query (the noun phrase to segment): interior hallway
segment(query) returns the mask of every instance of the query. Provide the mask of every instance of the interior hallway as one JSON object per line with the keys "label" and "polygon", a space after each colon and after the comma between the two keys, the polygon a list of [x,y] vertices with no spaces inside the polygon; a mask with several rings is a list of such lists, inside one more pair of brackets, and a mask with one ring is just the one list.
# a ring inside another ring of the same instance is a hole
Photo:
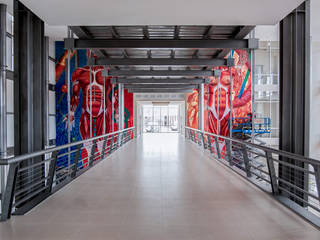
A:
{"label": "interior hallway", "polygon": [[144,240],[171,240],[211,240],[215,239],[224,240],[236,239],[243,240],[253,240],[320,239],[320,232],[289,210],[227,168],[205,154],[193,144],[185,141],[182,137],[176,134],[147,134],[134,140],[88,171],[45,201],[25,216],[13,216],[11,220],[0,224],[0,239],[33,239],[71,239]]}

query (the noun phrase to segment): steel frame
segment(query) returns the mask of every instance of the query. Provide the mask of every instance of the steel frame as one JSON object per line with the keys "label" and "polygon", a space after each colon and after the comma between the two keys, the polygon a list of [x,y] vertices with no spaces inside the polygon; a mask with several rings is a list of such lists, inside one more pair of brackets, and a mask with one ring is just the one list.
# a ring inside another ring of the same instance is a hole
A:
{"label": "steel frame", "polygon": [[65,48],[70,49],[111,49],[115,48],[122,49],[127,49],[131,48],[140,49],[182,49],[186,48],[201,49],[254,49],[258,48],[258,39],[225,39],[221,40],[207,39],[198,40],[194,39],[181,39],[177,40],[173,39],[81,39],[65,38]]}

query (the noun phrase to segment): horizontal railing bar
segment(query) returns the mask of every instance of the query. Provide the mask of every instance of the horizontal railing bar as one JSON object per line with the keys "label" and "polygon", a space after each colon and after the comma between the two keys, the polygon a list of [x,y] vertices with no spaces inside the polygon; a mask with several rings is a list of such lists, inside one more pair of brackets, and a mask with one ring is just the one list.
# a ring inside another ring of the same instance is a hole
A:
{"label": "horizontal railing bar", "polygon": [[292,193],[288,190],[280,186],[278,188],[283,191],[290,195],[291,196],[299,200],[300,201],[304,202],[306,204],[310,207],[319,212],[320,214],[320,209],[311,204],[307,201],[298,196],[293,193]]}
{"label": "horizontal railing bar", "polygon": [[288,185],[293,188],[306,194],[315,199],[320,200],[320,198],[307,191],[300,188],[293,184],[292,184],[289,182],[285,180],[278,177],[276,177],[278,181],[279,181],[287,185]]}
{"label": "horizontal railing bar", "polygon": [[114,132],[84,140],[73,143],[63,145],[56,147],[50,148],[43,150],[27,154],[22,155],[7,159],[1,159],[0,161],[0,165],[6,165],[23,161],[27,159],[32,158],[56,151],[58,151],[62,149],[68,148],[82,144],[87,142],[96,140],[100,138],[102,138],[120,133],[125,132],[129,130],[133,129],[136,127],[132,127],[123,130]]}
{"label": "horizontal railing bar", "polygon": [[20,205],[21,204],[33,197],[40,193],[41,192],[47,189],[49,187],[47,186],[44,187],[34,192],[26,197],[22,199],[17,202],[14,203],[14,206]]}
{"label": "horizontal railing bar", "polygon": [[307,169],[303,168],[300,167],[286,162],[276,159],[272,158],[273,161],[274,159],[274,161],[286,166],[290,167],[297,170],[302,171],[306,173],[308,173],[312,175],[315,175],[315,173]]}
{"label": "horizontal railing bar", "polygon": [[271,181],[262,177],[256,173],[254,172],[252,172],[250,173],[265,181],[269,183],[270,185],[271,183]]}
{"label": "horizontal railing bar", "polygon": [[16,194],[14,195],[19,195],[24,192],[38,185],[43,182],[44,182],[50,178],[50,176],[47,177],[42,179],[41,179],[38,181],[27,187],[20,189],[14,193]]}
{"label": "horizontal railing bar", "polygon": [[269,175],[269,173],[259,168],[254,165],[249,163],[249,166],[252,167],[257,170],[267,175]]}
{"label": "horizontal railing bar", "polygon": [[51,159],[46,159],[42,161],[29,166],[25,167],[19,169],[18,172],[22,172],[31,168],[45,163],[46,162],[54,160],[54,158],[49,158]]}
{"label": "horizontal railing bar", "polygon": [[64,153],[57,156],[57,158],[62,158],[62,157],[70,155],[78,151],[78,149],[74,149],[76,150],[73,150],[69,152]]}

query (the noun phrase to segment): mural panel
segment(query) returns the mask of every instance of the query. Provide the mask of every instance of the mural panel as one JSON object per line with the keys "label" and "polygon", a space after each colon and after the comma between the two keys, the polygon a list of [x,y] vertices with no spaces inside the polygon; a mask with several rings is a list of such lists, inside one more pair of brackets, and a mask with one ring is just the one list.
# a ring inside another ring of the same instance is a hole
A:
{"label": "mural panel", "polygon": [[[106,67],[100,66],[91,67],[91,76],[90,73],[90,68],[87,64],[88,51],[82,50],[75,51],[71,53],[70,70],[71,68],[70,89],[70,117],[68,114],[68,82],[66,65],[68,55],[63,42],[56,42],[56,59],[57,57],[56,71],[56,145],[68,144],[68,131],[70,131],[71,142],[75,142],[97,136],[103,135],[118,130],[119,109],[118,92],[118,88],[117,84],[111,84],[111,77],[106,78],[102,76],[102,71]],[[125,91],[125,126],[129,127],[133,125],[133,94]],[[91,146],[85,146],[81,153],[81,159],[87,157]],[[66,165],[66,159],[59,161],[59,165]],[[97,150],[102,147],[98,143]],[[68,128],[68,118],[70,122],[70,126]]]}

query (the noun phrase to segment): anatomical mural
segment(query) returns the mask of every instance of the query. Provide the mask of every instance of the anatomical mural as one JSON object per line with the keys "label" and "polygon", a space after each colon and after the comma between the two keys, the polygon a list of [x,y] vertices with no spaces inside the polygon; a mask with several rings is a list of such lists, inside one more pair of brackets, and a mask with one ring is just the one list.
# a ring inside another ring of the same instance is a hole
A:
{"label": "anatomical mural", "polygon": [[[232,69],[232,71],[227,67],[220,67],[214,68],[221,71],[220,77],[212,77],[210,82],[211,83],[205,86],[205,120],[204,118],[205,130],[223,136],[228,136],[230,129],[230,114],[231,110],[230,97],[230,86],[231,73],[233,86],[232,89],[232,118],[237,119],[251,116],[252,95],[251,90],[251,67],[250,56],[247,50],[234,50],[226,57],[232,57],[235,61],[235,65]],[[187,95],[187,123],[189,127],[198,128],[198,91],[194,89],[193,93]]]}
{"label": "anatomical mural", "polygon": [[[79,50],[71,52],[70,57],[70,68],[71,72],[70,83],[70,112],[68,115],[68,82],[66,65],[68,56],[67,52],[64,48],[64,42],[56,42],[56,59],[57,57],[56,69],[56,145],[62,145],[68,143],[68,131],[70,131],[71,142],[79,141],[93,137],[103,135],[118,130],[119,112],[118,89],[117,84],[111,84],[111,77],[102,77],[102,71],[106,68],[103,66],[95,66],[90,68],[87,64],[87,59],[90,51]],[[133,124],[133,94],[125,92],[125,127],[131,127]],[[91,146],[84,144],[84,148],[81,152],[81,158],[87,158]],[[103,146],[98,144],[98,150]]]}

